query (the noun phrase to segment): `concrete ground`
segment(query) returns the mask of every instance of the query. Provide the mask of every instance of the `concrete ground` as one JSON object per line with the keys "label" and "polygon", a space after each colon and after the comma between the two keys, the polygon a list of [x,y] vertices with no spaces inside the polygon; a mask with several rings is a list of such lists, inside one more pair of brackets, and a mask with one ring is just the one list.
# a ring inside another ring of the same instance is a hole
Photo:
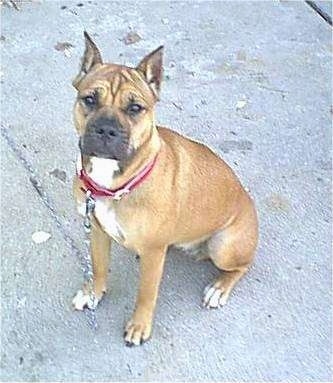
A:
{"label": "concrete ground", "polygon": [[[80,1],[72,2],[60,1],[24,2],[20,11],[4,7],[2,11],[1,47],[2,51],[1,178],[2,231],[1,236],[2,272],[2,309],[1,380],[6,381],[326,381],[332,381],[331,239],[331,61],[332,51],[330,26],[304,2],[133,2]],[[125,249],[114,245],[108,294],[96,312],[96,319],[91,314],[72,312],[70,302],[82,279],[81,263],[87,255],[81,220],[76,214],[71,194],[71,182],[77,151],[77,141],[70,116],[75,94],[70,81],[76,74],[83,49],[82,29],[90,32],[108,60],[135,65],[147,52],[165,43],[165,77],[161,101],[157,109],[157,121],[211,145],[232,166],[254,198],[259,212],[261,237],[256,261],[250,272],[239,284],[226,307],[220,310],[208,311],[199,307],[204,287],[218,272],[208,262],[194,262],[190,255],[170,250],[162,283],[152,340],[140,348],[125,348],[122,336],[124,323],[130,317],[136,293],[138,261]],[[51,234],[51,238],[40,244],[32,242],[32,233],[41,230]],[[140,37],[132,45],[124,37],[135,31]]]}

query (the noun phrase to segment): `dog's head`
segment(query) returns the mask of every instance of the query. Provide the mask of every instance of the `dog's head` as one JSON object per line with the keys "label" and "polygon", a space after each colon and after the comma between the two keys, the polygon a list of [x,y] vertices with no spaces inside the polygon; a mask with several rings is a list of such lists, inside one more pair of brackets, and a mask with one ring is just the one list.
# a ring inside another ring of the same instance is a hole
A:
{"label": "dog's head", "polygon": [[144,58],[136,68],[103,62],[99,50],[89,35],[85,31],[85,50],[80,71],[72,84],[77,90],[77,97],[74,108],[74,116],[75,126],[80,138],[79,143],[81,153],[86,156],[91,156],[116,160],[120,163],[128,161],[140,147],[150,139],[155,128],[154,115],[154,106],[159,97],[162,74],[162,65],[163,47],[161,46]]}

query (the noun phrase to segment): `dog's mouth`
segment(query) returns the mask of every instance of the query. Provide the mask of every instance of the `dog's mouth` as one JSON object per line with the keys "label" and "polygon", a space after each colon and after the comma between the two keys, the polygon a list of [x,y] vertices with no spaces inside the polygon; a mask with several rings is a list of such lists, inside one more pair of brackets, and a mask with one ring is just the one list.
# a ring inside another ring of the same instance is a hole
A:
{"label": "dog's mouth", "polygon": [[97,136],[90,134],[86,134],[79,139],[79,147],[82,155],[91,157],[95,157],[120,161],[126,160],[128,151],[129,143],[126,137],[122,137],[115,140],[103,140]]}

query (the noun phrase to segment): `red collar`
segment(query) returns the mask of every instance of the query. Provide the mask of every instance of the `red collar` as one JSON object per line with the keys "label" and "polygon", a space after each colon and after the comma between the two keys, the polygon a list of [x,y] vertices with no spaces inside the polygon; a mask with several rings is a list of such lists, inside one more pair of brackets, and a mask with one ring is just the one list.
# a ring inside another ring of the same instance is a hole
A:
{"label": "red collar", "polygon": [[93,179],[89,177],[87,173],[82,166],[82,169],[77,169],[77,173],[79,178],[83,183],[85,187],[85,191],[90,190],[92,197],[110,197],[116,200],[120,200],[124,195],[129,193],[138,186],[148,177],[152,170],[155,164],[157,159],[157,154],[154,159],[145,166],[140,172],[119,188],[115,189],[108,189],[102,186],[97,184]]}

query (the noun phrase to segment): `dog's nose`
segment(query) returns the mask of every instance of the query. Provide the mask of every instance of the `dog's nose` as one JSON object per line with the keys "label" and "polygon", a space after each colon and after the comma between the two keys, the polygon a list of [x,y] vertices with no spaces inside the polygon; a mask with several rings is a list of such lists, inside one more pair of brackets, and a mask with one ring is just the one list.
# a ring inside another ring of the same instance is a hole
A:
{"label": "dog's nose", "polygon": [[119,135],[119,127],[117,122],[116,119],[112,118],[102,118],[96,121],[95,121],[91,127],[91,131],[92,131],[99,136],[108,139],[116,137]]}
{"label": "dog's nose", "polygon": [[100,135],[108,137],[114,137],[117,135],[117,131],[115,127],[106,125],[102,125],[104,126],[96,126],[95,131],[98,135]]}

